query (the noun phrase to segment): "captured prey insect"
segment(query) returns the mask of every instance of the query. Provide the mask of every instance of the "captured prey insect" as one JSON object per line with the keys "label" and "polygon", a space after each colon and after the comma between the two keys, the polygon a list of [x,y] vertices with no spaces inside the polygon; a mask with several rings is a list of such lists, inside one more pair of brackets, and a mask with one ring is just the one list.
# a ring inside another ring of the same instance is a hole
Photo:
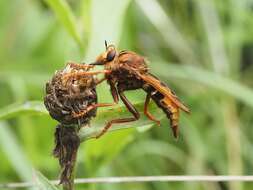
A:
{"label": "captured prey insect", "polygon": [[[97,103],[96,85],[101,82],[94,77],[94,73],[100,73],[98,72],[88,71],[95,66],[69,62],[66,67],[62,70],[56,72],[51,81],[46,84],[46,95],[44,99],[44,103],[52,118],[60,122],[61,124],[68,125],[78,124],[79,126],[87,124],[91,118],[96,116],[96,109],[99,107],[104,107],[113,105],[114,104]],[[75,77],[69,77],[70,75]]]}
{"label": "captured prey insect", "polygon": [[139,112],[125,96],[124,91],[131,90],[140,89],[142,88],[147,94],[144,106],[144,114],[151,120],[155,122],[160,126],[160,122],[148,111],[148,105],[151,99],[163,110],[170,122],[172,129],[174,137],[178,137],[178,133],[179,113],[180,109],[188,113],[191,111],[182,103],[171,89],[156,77],[150,73],[145,58],[132,51],[117,51],[114,45],[110,45],[108,46],[106,40],[105,42],[106,51],[97,57],[96,61],[89,65],[104,65],[104,70],[100,72],[105,73],[105,79],[109,83],[111,92],[115,103],[118,103],[120,96],[120,98],[126,106],[128,110],[132,113],[133,117],[125,118],[114,119],[108,122],[101,133],[98,136],[98,137],[104,134],[113,124],[118,123],[124,123],[138,120],[140,116]]}
{"label": "captured prey insect", "polygon": [[[94,67],[94,66],[69,62],[64,69],[56,72],[52,78],[46,85],[46,95],[44,98],[44,103],[52,118],[60,122],[57,127],[55,133],[55,143],[54,156],[58,158],[62,168],[61,179],[61,183],[72,185],[70,182],[78,148],[80,144],[80,140],[77,133],[81,126],[84,126],[90,122],[91,118],[96,116],[97,107],[104,107],[113,105],[114,104],[101,103],[97,103],[96,85],[102,82],[95,78],[94,72],[89,70]],[[74,76],[76,77],[69,77],[69,75]],[[77,125],[77,127],[73,127],[73,125]]]}

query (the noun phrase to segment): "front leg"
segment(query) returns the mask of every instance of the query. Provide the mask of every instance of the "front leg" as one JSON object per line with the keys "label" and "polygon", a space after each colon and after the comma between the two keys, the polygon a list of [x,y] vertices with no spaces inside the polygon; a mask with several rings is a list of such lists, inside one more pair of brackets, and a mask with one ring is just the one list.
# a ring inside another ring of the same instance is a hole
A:
{"label": "front leg", "polygon": [[62,80],[65,85],[70,79],[78,79],[82,77],[87,76],[102,74],[108,74],[112,71],[107,70],[104,70],[100,71],[83,71],[75,72],[67,73],[62,76]]}
{"label": "front leg", "polygon": [[64,80],[68,80],[70,78],[79,78],[83,76],[95,75],[102,74],[108,74],[112,71],[106,70],[102,70],[100,71],[82,71],[78,72],[66,73],[63,77]]}
{"label": "front leg", "polygon": [[67,64],[68,65],[72,68],[79,69],[86,69],[84,70],[88,69],[87,70],[91,68],[94,68],[96,66],[92,65],[84,64],[76,63],[72,61],[68,61]]}

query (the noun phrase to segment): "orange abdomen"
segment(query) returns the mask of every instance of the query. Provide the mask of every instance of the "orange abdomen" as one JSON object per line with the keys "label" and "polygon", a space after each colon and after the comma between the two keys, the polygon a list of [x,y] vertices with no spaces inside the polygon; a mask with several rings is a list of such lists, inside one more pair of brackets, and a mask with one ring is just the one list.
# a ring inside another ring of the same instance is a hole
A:
{"label": "orange abdomen", "polygon": [[161,108],[166,115],[169,120],[170,120],[170,124],[173,132],[174,137],[178,138],[178,133],[179,115],[179,107],[170,100],[169,98],[165,97],[164,96],[164,95],[155,89],[150,85],[146,83],[147,84],[143,85],[143,89],[148,93],[151,93],[151,97],[154,102],[155,102],[157,106]]}

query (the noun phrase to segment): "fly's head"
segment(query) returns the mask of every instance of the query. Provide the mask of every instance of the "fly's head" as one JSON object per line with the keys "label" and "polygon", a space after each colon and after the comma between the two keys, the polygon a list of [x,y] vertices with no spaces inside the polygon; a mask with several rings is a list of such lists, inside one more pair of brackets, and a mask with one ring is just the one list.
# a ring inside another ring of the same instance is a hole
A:
{"label": "fly's head", "polygon": [[94,63],[90,64],[93,65],[103,65],[107,68],[109,68],[113,69],[114,66],[117,66],[117,63],[118,53],[114,45],[110,45],[108,46],[106,41],[105,40],[105,45],[106,51],[99,55]]}

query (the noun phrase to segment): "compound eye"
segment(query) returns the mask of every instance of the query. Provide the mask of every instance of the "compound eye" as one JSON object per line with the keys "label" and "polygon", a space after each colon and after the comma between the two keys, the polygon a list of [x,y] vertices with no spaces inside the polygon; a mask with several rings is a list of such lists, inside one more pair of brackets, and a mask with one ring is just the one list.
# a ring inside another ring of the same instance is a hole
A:
{"label": "compound eye", "polygon": [[107,55],[106,59],[108,62],[113,60],[115,58],[116,52],[115,50],[112,50],[108,52]]}

